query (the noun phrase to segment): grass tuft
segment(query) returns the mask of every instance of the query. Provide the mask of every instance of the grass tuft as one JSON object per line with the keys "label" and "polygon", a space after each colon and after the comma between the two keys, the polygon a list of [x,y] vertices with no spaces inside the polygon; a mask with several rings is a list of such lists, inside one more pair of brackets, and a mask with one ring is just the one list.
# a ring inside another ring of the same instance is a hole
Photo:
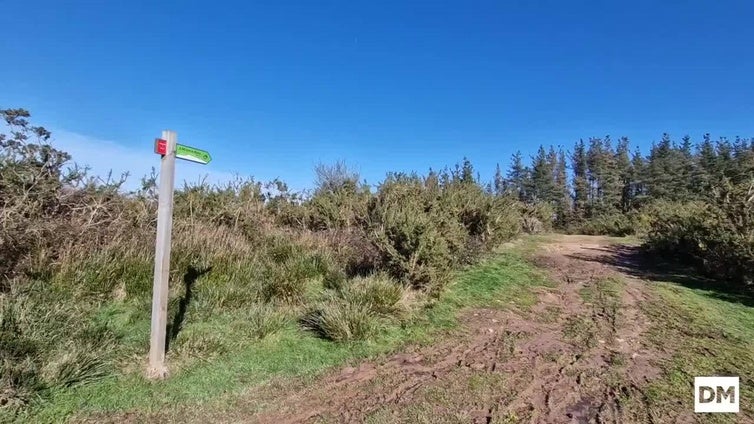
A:
{"label": "grass tuft", "polygon": [[402,309],[400,304],[407,292],[403,286],[385,274],[377,274],[365,277],[356,277],[341,289],[340,295],[349,302],[365,307],[370,311],[380,316],[388,317],[397,315],[401,313]]}
{"label": "grass tuft", "polygon": [[239,318],[247,320],[249,325],[248,330],[249,334],[254,338],[261,339],[284,328],[288,320],[285,314],[279,309],[269,304],[254,304],[243,312]]}

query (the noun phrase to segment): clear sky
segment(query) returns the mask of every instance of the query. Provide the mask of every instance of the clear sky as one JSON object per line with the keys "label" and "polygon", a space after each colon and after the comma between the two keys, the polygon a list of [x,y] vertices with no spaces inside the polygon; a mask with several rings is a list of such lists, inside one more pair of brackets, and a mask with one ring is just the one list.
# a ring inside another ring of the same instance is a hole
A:
{"label": "clear sky", "polygon": [[531,155],[539,143],[571,145],[581,137],[625,135],[645,147],[666,131],[678,138],[687,133],[698,139],[705,132],[725,136],[754,136],[754,2],[748,1],[313,1],[129,1],[28,0],[3,2],[0,11],[0,107],[25,107],[33,112],[35,122],[55,131],[56,143],[99,172],[111,168],[142,174],[158,162],[151,145],[162,129],[175,129],[182,143],[210,150],[214,161],[207,167],[181,162],[179,177],[192,178],[206,171],[219,180],[234,172],[266,180],[279,176],[296,188],[310,187],[315,163],[344,159],[374,184],[389,170],[419,171],[451,165],[467,155],[485,178],[490,178],[498,161],[505,166],[515,149]]}

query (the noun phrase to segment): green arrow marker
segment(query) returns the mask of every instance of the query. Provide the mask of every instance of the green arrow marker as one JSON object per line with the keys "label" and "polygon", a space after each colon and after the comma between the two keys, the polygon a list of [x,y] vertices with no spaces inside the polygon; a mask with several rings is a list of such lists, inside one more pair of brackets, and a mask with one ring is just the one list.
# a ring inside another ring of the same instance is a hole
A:
{"label": "green arrow marker", "polygon": [[208,164],[211,160],[211,156],[207,151],[180,144],[176,144],[176,158],[182,159],[202,164]]}

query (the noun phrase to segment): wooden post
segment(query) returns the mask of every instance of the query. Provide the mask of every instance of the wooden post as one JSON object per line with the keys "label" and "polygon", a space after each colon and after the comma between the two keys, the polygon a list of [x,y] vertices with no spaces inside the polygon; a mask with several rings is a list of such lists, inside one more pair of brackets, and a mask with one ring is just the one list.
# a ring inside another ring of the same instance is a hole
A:
{"label": "wooden post", "polygon": [[173,204],[177,134],[172,131],[162,131],[162,139],[167,140],[167,150],[161,161],[158,204],[158,211],[154,274],[149,361],[147,372],[147,377],[151,379],[163,379],[169,374],[165,362],[165,354],[168,298],[169,292],[169,269],[170,263]]}

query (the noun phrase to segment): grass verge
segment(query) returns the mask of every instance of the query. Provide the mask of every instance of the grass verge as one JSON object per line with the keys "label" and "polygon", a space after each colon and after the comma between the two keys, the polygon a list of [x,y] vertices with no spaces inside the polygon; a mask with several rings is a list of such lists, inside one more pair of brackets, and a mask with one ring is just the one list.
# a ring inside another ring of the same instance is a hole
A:
{"label": "grass verge", "polygon": [[[754,308],[743,300],[739,302],[721,298],[716,291],[690,288],[668,283],[658,282],[653,285],[653,297],[643,305],[643,309],[653,323],[648,340],[657,349],[669,355],[661,364],[665,374],[646,387],[645,393],[648,405],[656,422],[663,422],[683,416],[713,423],[738,422],[746,417],[754,419]],[[727,376],[740,376],[740,414],[715,414],[693,415],[693,384],[695,376]]]}
{"label": "grass verge", "polygon": [[[530,287],[547,285],[547,279],[523,258],[520,251],[514,248],[506,250],[460,273],[448,289],[436,302],[402,321],[388,324],[368,340],[345,343],[336,343],[316,337],[311,332],[303,331],[293,319],[280,324],[280,328],[265,337],[239,337],[233,326],[213,325],[215,318],[192,325],[213,329],[208,334],[208,342],[223,346],[222,352],[202,361],[192,361],[190,368],[174,367],[170,379],[160,382],[149,382],[142,377],[142,370],[138,369],[84,386],[55,391],[45,400],[37,402],[19,416],[0,415],[3,421],[17,420],[24,422],[60,422],[72,418],[82,421],[121,421],[124,415],[148,417],[158,413],[161,421],[168,420],[172,416],[211,404],[220,409],[232,403],[244,392],[278,378],[291,377],[306,381],[319,375],[328,369],[348,362],[389,353],[408,343],[425,344],[456,328],[458,312],[468,307],[528,308],[537,300]],[[222,322],[234,322],[233,310],[222,315]],[[192,323],[187,323],[186,331],[190,331]]]}

